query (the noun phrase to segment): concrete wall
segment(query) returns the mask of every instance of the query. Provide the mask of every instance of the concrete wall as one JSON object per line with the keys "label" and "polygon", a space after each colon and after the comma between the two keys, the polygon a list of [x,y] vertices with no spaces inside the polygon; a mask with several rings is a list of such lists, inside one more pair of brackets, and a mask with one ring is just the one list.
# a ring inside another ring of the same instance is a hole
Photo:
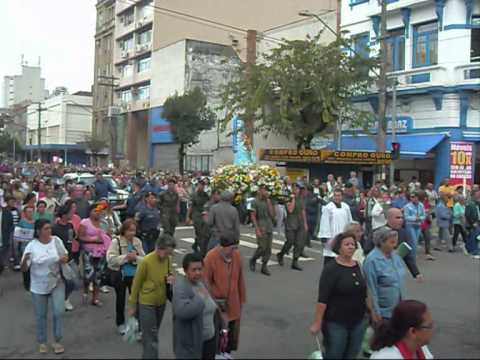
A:
{"label": "concrete wall", "polygon": [[299,19],[298,12],[307,9],[315,13],[320,13],[328,9],[336,9],[336,0],[301,0],[289,1],[267,0],[245,0],[241,1],[231,0],[204,0],[200,1],[182,0],[155,0],[156,5],[162,7],[194,15],[238,28],[242,30],[229,29],[222,26],[213,26],[201,21],[193,21],[187,18],[159,12],[155,12],[154,40],[153,49],[157,50],[176,42],[181,39],[190,39],[228,45],[232,45],[232,37],[239,41],[238,51],[241,58],[245,60],[246,52],[246,33],[242,29],[252,29],[263,32],[273,27],[286,24]]}
{"label": "concrete wall", "polygon": [[186,53],[186,40],[181,40],[172,45],[152,53],[152,61],[151,65],[154,71],[152,71],[150,95],[150,103],[152,107],[162,106],[166,99],[177,92],[182,95],[185,90]]}
{"label": "concrete wall", "polygon": [[[43,101],[48,93],[45,88],[45,79],[41,78],[41,68],[37,67],[22,65],[22,75],[11,76],[4,78],[4,105],[10,107],[21,102],[29,100],[33,102]],[[10,94],[12,90],[14,94]]]}

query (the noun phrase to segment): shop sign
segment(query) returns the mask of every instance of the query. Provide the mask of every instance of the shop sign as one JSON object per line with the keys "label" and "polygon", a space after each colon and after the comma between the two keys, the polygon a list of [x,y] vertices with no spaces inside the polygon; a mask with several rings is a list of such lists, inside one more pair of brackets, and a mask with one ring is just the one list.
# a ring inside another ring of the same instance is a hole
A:
{"label": "shop sign", "polygon": [[288,177],[294,182],[296,182],[298,178],[299,179],[303,180],[304,176],[305,178],[306,176],[308,181],[309,173],[309,169],[288,168],[287,168],[286,172]]}
{"label": "shop sign", "polygon": [[391,163],[391,154],[382,152],[354,151],[319,150],[308,149],[260,149],[260,159],[265,161],[286,162],[318,163],[335,164],[377,165],[387,165]]}
{"label": "shop sign", "polygon": [[473,176],[474,172],[473,168],[474,164],[473,153],[474,143],[468,142],[451,142],[450,153],[450,180],[451,184],[462,184],[465,180],[467,185],[472,185],[473,181]]}

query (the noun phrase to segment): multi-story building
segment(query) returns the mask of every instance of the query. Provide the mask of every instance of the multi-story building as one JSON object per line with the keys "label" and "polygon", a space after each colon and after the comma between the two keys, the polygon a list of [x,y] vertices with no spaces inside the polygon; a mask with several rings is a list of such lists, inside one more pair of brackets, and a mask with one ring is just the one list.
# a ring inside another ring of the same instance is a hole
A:
{"label": "multi-story building", "polygon": [[[27,112],[27,131],[26,135],[27,143],[24,149],[37,152],[40,147],[42,156],[42,161],[52,162],[54,156],[61,157],[66,163],[73,164],[87,164],[87,158],[85,153],[87,140],[92,133],[92,94],[89,92],[77,92],[71,95],[63,94],[48,99],[38,104],[33,104],[28,107]],[[38,140],[39,130],[40,132],[40,146]]]}
{"label": "multi-story building", "polygon": [[[177,92],[181,94],[197,85],[203,88],[211,105],[217,104],[221,85],[227,80],[232,69],[241,61],[245,61],[247,52],[247,30],[256,30],[260,41],[263,33],[300,20],[298,12],[307,9],[314,13],[321,13],[336,8],[336,0],[306,0],[287,2],[246,0],[242,2],[230,0],[205,0],[198,2],[183,0],[170,0],[154,1],[142,0],[120,1],[115,2],[115,18],[113,60],[113,76],[119,78],[114,103],[120,107],[124,116],[118,117],[116,131],[119,151],[122,143],[126,145],[125,154],[130,166],[138,167],[172,168],[176,163],[177,146],[172,141],[168,122],[161,118],[161,107],[166,99]],[[186,169],[209,170],[223,162],[231,162],[233,158],[231,140],[216,127],[201,136],[200,143],[188,150]],[[96,58],[96,72],[100,66],[100,61]],[[97,119],[95,128],[99,128]]]}
{"label": "multi-story building", "polygon": [[4,88],[3,92],[4,96],[3,102],[5,107],[12,107],[17,104],[21,103],[25,101],[38,102],[43,100],[48,96],[48,92],[45,88],[45,79],[41,77],[41,70],[40,66],[29,66],[22,63],[22,75],[6,76],[4,78]]}
{"label": "multi-story building", "polygon": [[[433,181],[436,185],[444,178],[454,174],[458,165],[452,157],[458,141],[467,142],[467,148],[473,144],[473,154],[477,154],[480,137],[480,2],[468,0],[387,0],[387,60],[390,79],[397,79],[396,136],[401,148],[401,158],[396,163],[396,179],[410,180],[413,175],[423,182]],[[379,50],[379,35],[381,20],[379,3],[373,0],[342,0],[341,23],[342,28],[354,42],[354,49],[375,57]],[[375,150],[375,137],[348,133],[350,129],[345,129],[347,133],[342,138],[342,150]],[[378,108],[378,95],[374,90],[371,95],[357,99],[360,107],[376,112]],[[388,150],[392,139],[392,94],[390,89],[387,110],[388,132],[386,141]],[[471,169],[477,183],[480,179],[480,167],[473,161]],[[368,168],[362,168],[365,173],[373,171]]]}
{"label": "multi-story building", "polygon": [[115,85],[114,74],[113,58],[115,41],[115,0],[98,0],[96,6],[97,11],[95,41],[94,79],[93,92],[93,123],[92,128],[93,134],[103,139],[111,149],[112,133],[112,123],[109,117],[109,107],[114,104],[114,95],[113,86]]}

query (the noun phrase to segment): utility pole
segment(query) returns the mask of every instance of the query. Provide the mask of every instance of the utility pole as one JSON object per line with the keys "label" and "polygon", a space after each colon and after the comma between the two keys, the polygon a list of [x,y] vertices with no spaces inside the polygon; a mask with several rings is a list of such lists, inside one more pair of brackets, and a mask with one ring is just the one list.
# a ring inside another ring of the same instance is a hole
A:
{"label": "utility pole", "polygon": [[42,161],[41,156],[41,114],[42,112],[48,110],[43,108],[42,109],[41,103],[38,103],[38,110],[37,108],[38,116],[37,136],[38,154],[38,161],[40,162]]}
{"label": "utility pole", "polygon": [[[251,72],[251,67],[256,64],[257,56],[257,30],[247,30],[247,50],[246,57],[247,69],[246,76],[249,77]],[[245,135],[245,139],[244,143],[247,150],[252,161],[252,154],[254,150],[254,114],[246,114],[247,116],[244,121]]]}
{"label": "utility pole", "polygon": [[114,166],[118,167],[117,151],[117,130],[116,121],[115,115],[111,111],[112,106],[113,108],[114,102],[114,90],[119,85],[115,83],[119,78],[112,76],[99,76],[99,80],[106,80],[106,82],[99,82],[98,85],[103,86],[110,88],[111,92],[110,97],[110,106],[106,114],[106,118],[109,123],[110,133],[110,146],[112,162]]}
{"label": "utility pole", "polygon": [[[391,141],[392,143],[396,142],[396,136],[397,114],[397,105],[396,107],[397,99],[397,87],[398,83],[396,77],[395,77],[391,80],[393,80],[392,89],[392,113],[391,124],[392,122],[391,131]],[[395,160],[392,159],[391,163],[390,164],[390,186],[394,184],[395,164]]]}
{"label": "utility pole", "polygon": [[[376,143],[378,152],[385,152],[386,124],[386,118],[385,120],[386,113],[387,91],[387,59],[386,48],[387,26],[387,0],[378,0],[381,6],[381,11],[380,40],[380,55],[381,59],[380,70],[380,74],[378,82],[378,110],[377,119],[378,121]],[[384,179],[385,171],[385,167],[381,166],[381,178]]]}

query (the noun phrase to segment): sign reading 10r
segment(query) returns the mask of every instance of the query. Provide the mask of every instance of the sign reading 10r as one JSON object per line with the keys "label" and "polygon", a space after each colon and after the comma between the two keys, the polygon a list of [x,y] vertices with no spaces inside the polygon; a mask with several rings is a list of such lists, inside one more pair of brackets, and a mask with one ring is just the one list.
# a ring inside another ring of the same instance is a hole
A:
{"label": "sign reading 10r", "polygon": [[451,151],[451,165],[466,166],[471,166],[472,164],[472,154],[471,152],[463,151]]}

